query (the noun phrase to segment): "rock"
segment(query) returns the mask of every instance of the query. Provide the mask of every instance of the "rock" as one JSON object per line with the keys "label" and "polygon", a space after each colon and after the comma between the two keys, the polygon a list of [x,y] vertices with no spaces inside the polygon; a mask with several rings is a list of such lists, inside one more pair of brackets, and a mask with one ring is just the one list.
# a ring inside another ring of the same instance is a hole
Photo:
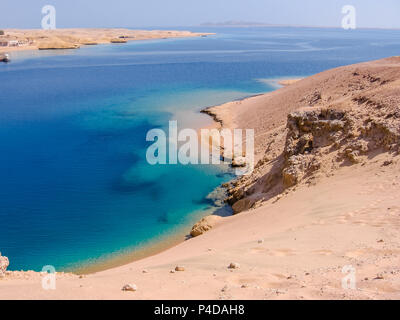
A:
{"label": "rock", "polygon": [[240,264],[235,262],[231,262],[229,266],[227,267],[230,269],[238,269],[240,268]]}
{"label": "rock", "polygon": [[176,266],[175,269],[175,271],[185,271],[185,267],[183,266]]}
{"label": "rock", "polygon": [[261,244],[265,241],[263,239],[259,239],[258,242],[260,244]]}
{"label": "rock", "polygon": [[233,214],[236,214],[249,209],[254,205],[254,201],[250,198],[244,198],[239,200],[232,205]]}
{"label": "rock", "polygon": [[225,200],[227,196],[227,190],[223,186],[215,188],[211,193],[210,193],[206,196],[206,200],[210,201],[211,202],[217,207],[224,207],[225,205]]}
{"label": "rock", "polygon": [[110,43],[127,43],[127,40],[122,39],[118,38],[114,38],[116,39],[112,39],[111,38]]}
{"label": "rock", "polygon": [[384,160],[383,166],[388,166],[394,162],[391,160],[386,160],[385,162]]}
{"label": "rock", "polygon": [[175,270],[171,270],[170,273],[175,273]]}
{"label": "rock", "polygon": [[144,269],[143,271],[142,269],[142,273],[148,273],[148,270]]}
{"label": "rock", "polygon": [[8,54],[4,54],[0,53],[0,62],[9,62],[10,60],[10,58]]}
{"label": "rock", "polygon": [[192,237],[196,237],[213,228],[217,223],[219,221],[223,218],[222,217],[214,215],[210,215],[203,218],[193,226],[191,231],[190,234]]}
{"label": "rock", "polygon": [[137,291],[137,286],[134,284],[127,284],[123,286],[122,291],[133,291],[131,292]]}
{"label": "rock", "polygon": [[7,267],[9,266],[9,259],[7,257],[3,256],[2,257],[0,252],[0,275],[1,277],[5,276]]}

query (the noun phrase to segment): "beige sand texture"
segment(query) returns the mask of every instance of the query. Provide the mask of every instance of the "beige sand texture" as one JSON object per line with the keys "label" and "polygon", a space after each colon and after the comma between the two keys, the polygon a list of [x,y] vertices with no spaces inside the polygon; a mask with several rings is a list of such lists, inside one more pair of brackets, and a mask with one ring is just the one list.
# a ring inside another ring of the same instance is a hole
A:
{"label": "beige sand texture", "polygon": [[[0,281],[0,299],[400,299],[400,155],[400,57],[386,59],[333,69],[293,83],[274,92],[207,109],[215,118],[221,121],[223,127],[254,128],[256,132],[256,157],[258,162],[253,173],[228,184],[229,201],[237,214],[219,219],[210,230],[156,255],[123,266],[84,276],[65,274],[58,275],[56,290],[43,290],[39,273],[9,272]],[[344,266],[354,268],[356,289],[342,288],[342,279],[348,274],[342,272]],[[138,289],[134,292],[121,290],[125,284],[135,284]],[[184,266],[184,271],[172,271],[177,266]],[[232,263],[237,263],[239,268],[227,268]]]}

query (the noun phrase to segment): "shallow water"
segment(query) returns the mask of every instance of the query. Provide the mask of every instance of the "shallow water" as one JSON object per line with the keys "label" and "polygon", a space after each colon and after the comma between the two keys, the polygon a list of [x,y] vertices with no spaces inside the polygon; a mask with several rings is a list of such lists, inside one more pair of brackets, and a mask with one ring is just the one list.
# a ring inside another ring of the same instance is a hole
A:
{"label": "shallow water", "polygon": [[34,57],[24,52],[12,55],[13,63],[0,65],[0,251],[11,259],[10,269],[28,269],[39,270],[45,265],[53,265],[58,269],[67,270],[91,263],[101,262],[116,255],[134,251],[171,233],[185,230],[207,210],[212,210],[213,204],[205,198],[213,189],[232,177],[225,168],[209,166],[185,166],[181,165],[151,166],[145,162],[145,152],[149,143],[144,140],[148,130],[155,127],[167,128],[169,120],[178,120],[181,127],[196,127],[210,123],[210,118],[198,112],[204,107],[275,89],[272,82],[259,80],[310,75],[334,67],[398,54],[400,48],[399,31],[381,30],[360,30],[348,32],[336,29],[278,28],[191,28],[195,31],[216,32],[217,35],[204,38],[174,39],[133,42],[123,45],[109,45],[83,48],[73,51],[37,52]]}

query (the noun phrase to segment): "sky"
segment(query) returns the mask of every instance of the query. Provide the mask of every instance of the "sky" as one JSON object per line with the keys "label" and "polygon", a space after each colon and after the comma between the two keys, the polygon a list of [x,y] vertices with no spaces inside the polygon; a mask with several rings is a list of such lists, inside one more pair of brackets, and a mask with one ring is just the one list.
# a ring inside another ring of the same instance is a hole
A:
{"label": "sky", "polygon": [[208,22],[241,21],[288,25],[298,25],[340,27],[343,16],[341,10],[344,5],[353,5],[356,9],[357,27],[362,28],[368,27],[385,28],[400,28],[400,0],[1,0],[0,13],[0,28],[41,28],[42,15],[41,10],[44,5],[53,5],[56,9],[56,16],[57,28],[86,27],[126,27],[130,28],[139,27],[153,27],[194,26]]}

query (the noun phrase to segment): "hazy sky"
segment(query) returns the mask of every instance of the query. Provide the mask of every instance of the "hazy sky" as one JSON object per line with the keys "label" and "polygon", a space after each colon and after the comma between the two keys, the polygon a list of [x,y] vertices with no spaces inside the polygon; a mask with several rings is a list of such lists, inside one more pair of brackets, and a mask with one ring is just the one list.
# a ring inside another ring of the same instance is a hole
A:
{"label": "hazy sky", "polygon": [[340,27],[342,17],[341,8],[345,5],[354,5],[357,11],[357,27],[393,27],[400,28],[400,0],[1,0],[0,11],[0,28],[40,28],[42,19],[41,8],[47,4],[55,6],[57,15],[57,28],[74,27],[111,27],[192,26],[207,22],[221,22],[231,20],[237,20],[278,24],[324,26],[335,26]]}

